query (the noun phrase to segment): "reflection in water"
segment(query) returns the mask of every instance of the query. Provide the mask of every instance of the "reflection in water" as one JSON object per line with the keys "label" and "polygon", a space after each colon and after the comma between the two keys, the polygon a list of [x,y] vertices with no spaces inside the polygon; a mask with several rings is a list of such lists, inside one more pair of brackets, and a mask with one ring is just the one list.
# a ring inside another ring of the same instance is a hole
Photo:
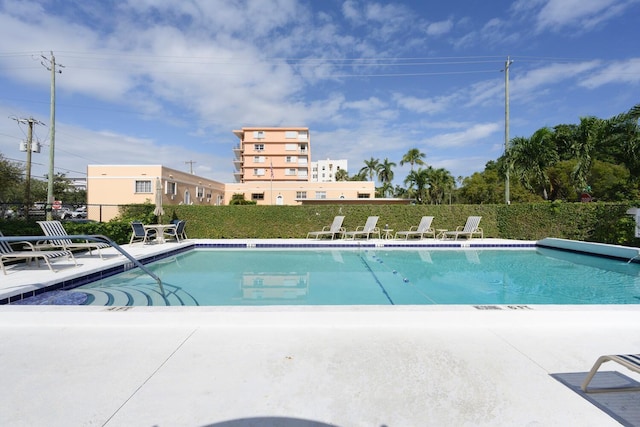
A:
{"label": "reflection in water", "polygon": [[308,293],[309,281],[309,273],[302,274],[296,273],[244,273],[241,278],[242,299],[285,299],[287,300],[298,299],[305,300]]}

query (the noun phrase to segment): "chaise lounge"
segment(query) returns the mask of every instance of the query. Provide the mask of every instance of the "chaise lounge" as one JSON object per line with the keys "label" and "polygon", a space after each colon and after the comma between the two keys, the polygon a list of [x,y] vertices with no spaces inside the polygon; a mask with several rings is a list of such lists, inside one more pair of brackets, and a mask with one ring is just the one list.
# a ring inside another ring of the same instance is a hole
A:
{"label": "chaise lounge", "polygon": [[454,231],[450,231],[444,232],[444,238],[454,238],[456,240],[462,236],[471,239],[474,234],[479,234],[481,239],[483,236],[483,230],[479,226],[480,221],[482,217],[480,216],[469,216],[464,227],[460,226]]}
{"label": "chaise lounge", "polygon": [[634,372],[640,373],[640,354],[626,354],[622,355],[606,355],[599,357],[582,384],[581,389],[585,392],[598,392],[621,391],[640,391],[640,387],[609,388],[588,389],[588,386],[601,365],[606,362],[611,361],[616,362]]}
{"label": "chaise lounge", "polygon": [[411,226],[409,230],[396,232],[395,239],[403,238],[407,241],[409,237],[417,237],[421,239],[426,235],[432,235],[435,239],[435,231],[431,228],[431,224],[434,218],[433,216],[423,216],[418,226]]}
{"label": "chaise lounge", "polygon": [[345,232],[343,236],[346,240],[348,238],[354,239],[358,236],[368,239],[373,235],[377,235],[378,239],[380,239],[380,229],[376,226],[379,218],[378,216],[369,216],[364,226],[359,226],[353,231]]}
{"label": "chaise lounge", "polygon": [[[74,242],[69,238],[64,238],[62,239],[51,239],[45,244],[39,244],[38,248],[46,247],[51,248],[61,248],[65,250],[83,249],[88,250],[90,255],[93,255],[92,251],[96,249],[101,259],[103,259],[100,249],[110,247],[110,245],[105,243],[79,242]],[[69,236],[60,221],[53,221],[37,221],[44,233],[47,237],[56,236]]]}
{"label": "chaise lounge", "polygon": [[43,259],[51,271],[55,272],[50,262],[51,259],[66,256],[73,260],[74,263],[77,267],[77,263],[71,251],[67,250],[54,250],[50,251],[46,250],[36,250],[32,244],[28,242],[14,242],[27,246],[31,249],[29,250],[14,251],[11,245],[8,241],[2,239],[3,235],[0,231],[0,266],[4,274],[7,274],[4,263],[5,260],[25,260],[28,264],[32,259],[36,259],[37,265],[39,268],[39,259]]}
{"label": "chaise lounge", "polygon": [[307,239],[314,237],[316,240],[323,236],[331,236],[332,241],[336,236],[344,234],[345,230],[342,226],[343,221],[345,217],[343,216],[335,216],[331,226],[325,226],[322,230],[318,231],[312,231],[307,234]]}

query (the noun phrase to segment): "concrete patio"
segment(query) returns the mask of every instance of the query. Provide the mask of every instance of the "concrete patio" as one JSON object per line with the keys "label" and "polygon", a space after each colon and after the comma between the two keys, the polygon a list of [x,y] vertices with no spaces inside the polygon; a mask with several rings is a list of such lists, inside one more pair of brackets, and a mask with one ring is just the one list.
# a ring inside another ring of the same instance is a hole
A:
{"label": "concrete patio", "polygon": [[[317,426],[530,425],[614,426],[620,423],[549,375],[552,373],[586,373],[601,354],[636,353],[640,350],[640,306],[502,306],[484,310],[472,306],[338,307],[120,307],[0,305],[0,364],[3,368],[0,424],[16,426],[67,426],[71,425],[140,426]],[[44,268],[14,271],[0,279],[0,288],[5,292],[27,283],[77,271],[73,266],[54,274]],[[80,269],[107,265],[117,259],[115,255],[104,260],[79,256]],[[168,244],[133,247],[130,252],[162,250]],[[615,369],[635,380],[639,377],[615,365],[603,366],[604,371]]]}

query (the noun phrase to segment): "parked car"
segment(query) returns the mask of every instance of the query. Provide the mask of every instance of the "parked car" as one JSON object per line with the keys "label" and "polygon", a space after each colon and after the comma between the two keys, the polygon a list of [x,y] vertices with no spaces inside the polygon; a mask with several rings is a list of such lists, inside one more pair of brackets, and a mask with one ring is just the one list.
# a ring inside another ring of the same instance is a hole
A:
{"label": "parked car", "polygon": [[61,215],[61,219],[83,219],[87,218],[87,213],[86,206],[82,206],[72,211],[70,210],[63,211]]}

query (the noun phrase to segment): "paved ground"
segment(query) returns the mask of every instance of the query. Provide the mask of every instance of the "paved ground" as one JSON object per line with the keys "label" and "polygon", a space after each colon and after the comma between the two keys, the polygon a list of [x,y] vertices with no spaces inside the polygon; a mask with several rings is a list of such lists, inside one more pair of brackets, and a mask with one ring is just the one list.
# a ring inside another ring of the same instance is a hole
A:
{"label": "paved ground", "polygon": [[[587,372],[600,354],[640,352],[640,306],[503,307],[499,310],[480,310],[467,306],[403,307],[233,307],[147,308],[32,306],[0,306],[0,365],[3,369],[0,391],[0,425],[34,426],[207,426],[273,425],[284,426],[399,426],[456,425],[598,426],[619,425],[611,417],[551,377],[550,373]],[[23,287],[25,275],[31,283],[42,271],[12,271],[0,279],[0,289]],[[114,262],[82,258],[82,268]],[[604,366],[604,370],[614,369],[640,381],[640,377],[614,365]],[[59,275],[76,269],[62,267]],[[161,250],[160,245],[139,251]]]}

